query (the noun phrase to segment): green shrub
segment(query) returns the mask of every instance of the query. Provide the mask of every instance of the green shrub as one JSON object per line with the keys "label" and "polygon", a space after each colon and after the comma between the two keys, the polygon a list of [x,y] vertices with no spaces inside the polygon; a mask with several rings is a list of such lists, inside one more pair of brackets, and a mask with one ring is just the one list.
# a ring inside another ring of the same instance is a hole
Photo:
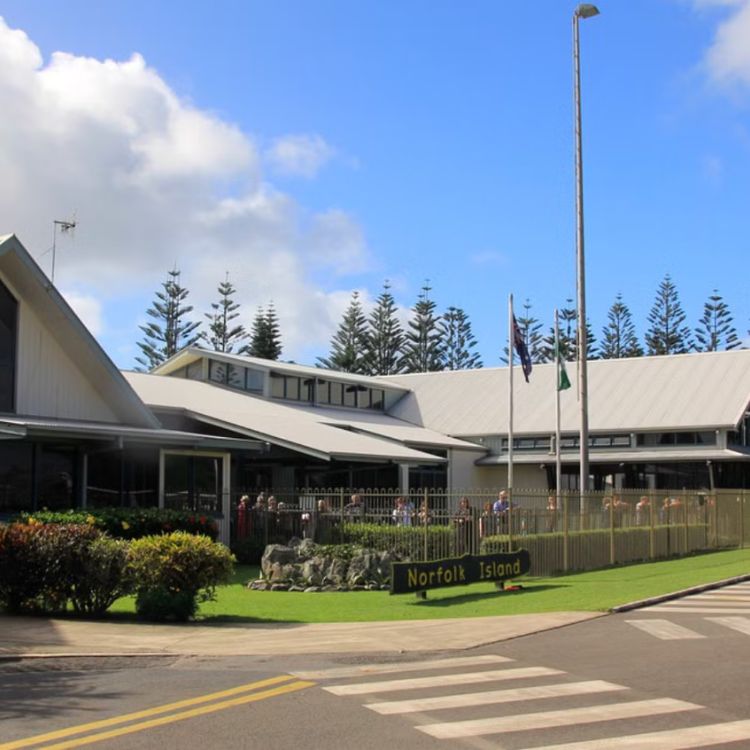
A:
{"label": "green shrub", "polygon": [[190,511],[154,508],[128,508],[115,507],[96,509],[82,509],[63,511],[42,511],[20,514],[19,519],[23,522],[29,522],[45,524],[85,524],[93,526],[114,538],[133,539],[151,535],[183,531],[194,534],[204,534],[214,540],[218,537],[218,524],[212,517]]}
{"label": "green shrub", "polygon": [[198,608],[198,603],[195,595],[187,591],[174,592],[163,588],[140,590],[136,596],[136,611],[142,619],[154,622],[174,621],[183,622],[195,616]]}
{"label": "green shrub", "polygon": [[76,612],[91,615],[101,615],[113,604],[116,599],[131,592],[133,583],[132,572],[129,566],[128,543],[123,540],[117,540],[101,535],[80,549],[78,558],[74,569],[80,573],[71,583],[69,598]]}
{"label": "green shrub", "polygon": [[455,545],[455,530],[449,526],[436,525],[408,527],[401,527],[368,523],[344,523],[335,528],[334,544],[351,544],[379,550],[389,550],[403,557],[414,559],[423,559],[425,552],[425,531],[427,535],[427,559],[439,559],[447,557],[454,553]]}
{"label": "green shrub", "polygon": [[46,576],[46,562],[40,553],[38,539],[38,527],[26,524],[12,524],[0,527],[0,604],[11,613],[38,610]]}
{"label": "green shrub", "polygon": [[[187,620],[197,609],[197,602],[214,599],[216,586],[229,580],[233,570],[234,558],[228,549],[204,536],[197,536],[182,532],[146,537],[130,542],[129,557],[136,595],[136,612],[146,620],[156,608],[160,612],[168,610],[169,619]],[[184,600],[188,595],[193,605],[192,609],[184,604]],[[169,601],[175,606],[169,612]],[[138,608],[139,601],[145,609]]]}
{"label": "green shrub", "polygon": [[83,524],[59,524],[51,525],[29,524],[12,524],[0,528],[0,602],[10,612],[63,612],[73,592],[81,586],[87,585],[90,578],[89,549],[102,538],[102,533],[93,527]]}

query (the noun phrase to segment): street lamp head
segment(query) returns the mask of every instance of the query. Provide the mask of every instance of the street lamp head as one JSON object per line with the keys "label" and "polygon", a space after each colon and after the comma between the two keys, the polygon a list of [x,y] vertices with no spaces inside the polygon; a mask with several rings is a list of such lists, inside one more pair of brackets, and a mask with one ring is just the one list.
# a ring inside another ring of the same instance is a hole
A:
{"label": "street lamp head", "polygon": [[574,14],[579,17],[584,18],[589,18],[598,15],[600,12],[596,6],[592,4],[588,4],[584,3],[579,5],[576,9]]}

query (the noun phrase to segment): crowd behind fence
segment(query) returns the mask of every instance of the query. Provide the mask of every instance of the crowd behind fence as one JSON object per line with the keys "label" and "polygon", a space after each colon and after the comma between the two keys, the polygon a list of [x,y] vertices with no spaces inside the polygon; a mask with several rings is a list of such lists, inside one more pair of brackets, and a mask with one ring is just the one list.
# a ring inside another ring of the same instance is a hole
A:
{"label": "crowd behind fence", "polygon": [[685,491],[652,491],[634,490],[580,494],[525,490],[500,498],[498,490],[479,489],[460,492],[424,490],[401,493],[397,490],[301,490],[237,496],[232,502],[231,537],[236,549],[252,549],[257,558],[268,543],[284,544],[294,537],[311,539],[322,544],[360,544],[381,550],[390,548],[413,560],[439,559],[458,555],[507,551],[521,547],[530,550],[533,575],[545,575],[572,570],[589,570],[615,564],[665,558],[701,551],[744,546],[748,535],[750,490]]}

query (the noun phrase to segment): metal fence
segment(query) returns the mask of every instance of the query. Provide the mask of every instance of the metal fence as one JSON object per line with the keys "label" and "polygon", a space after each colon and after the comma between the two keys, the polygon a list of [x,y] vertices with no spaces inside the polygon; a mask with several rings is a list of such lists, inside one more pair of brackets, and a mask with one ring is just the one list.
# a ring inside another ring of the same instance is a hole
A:
{"label": "metal fence", "polygon": [[586,494],[514,490],[507,510],[498,513],[492,509],[499,492],[488,488],[463,491],[420,490],[405,494],[395,490],[298,490],[232,498],[231,542],[241,558],[257,560],[267,544],[288,542],[292,537],[309,538],[323,544],[360,544],[381,550],[391,549],[413,560],[439,559],[468,553],[477,554],[524,548],[530,552],[534,576],[685,555],[700,551],[745,546],[750,524],[750,490],[692,491],[624,491]]}

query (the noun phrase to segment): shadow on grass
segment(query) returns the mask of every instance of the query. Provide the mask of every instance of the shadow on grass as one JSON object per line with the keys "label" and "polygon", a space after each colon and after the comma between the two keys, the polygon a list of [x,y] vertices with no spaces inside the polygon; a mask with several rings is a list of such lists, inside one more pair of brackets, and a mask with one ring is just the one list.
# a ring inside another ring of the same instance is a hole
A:
{"label": "shadow on grass", "polygon": [[551,589],[565,588],[569,584],[547,584],[535,586],[529,586],[522,584],[523,588],[516,590],[503,591],[497,590],[479,593],[467,594],[452,596],[445,596],[439,599],[430,599],[428,594],[428,598],[424,600],[419,600],[415,602],[416,606],[429,608],[438,607],[453,606],[460,603],[482,602],[491,599],[503,600],[507,598],[520,596],[529,597]]}

